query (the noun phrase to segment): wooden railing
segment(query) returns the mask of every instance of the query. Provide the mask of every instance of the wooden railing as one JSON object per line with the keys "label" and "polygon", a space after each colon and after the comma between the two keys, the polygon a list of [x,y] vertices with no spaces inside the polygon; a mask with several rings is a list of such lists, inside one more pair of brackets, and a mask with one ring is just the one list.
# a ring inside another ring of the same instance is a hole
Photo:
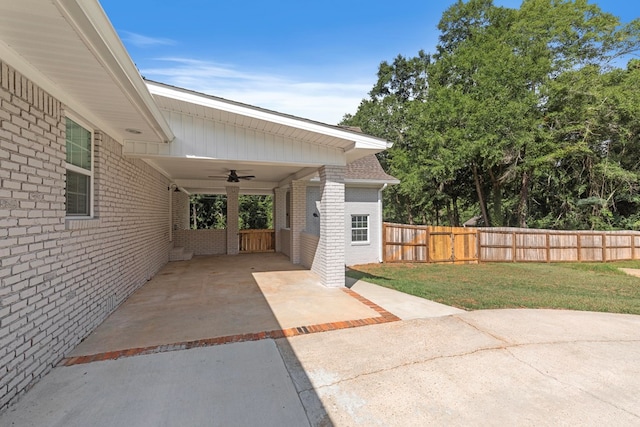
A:
{"label": "wooden railing", "polygon": [[241,253],[264,252],[270,252],[275,250],[275,233],[273,229],[267,229],[263,230],[239,230],[239,249]]}
{"label": "wooden railing", "polygon": [[383,246],[384,262],[466,263],[485,262],[601,262],[640,259],[640,232],[632,231],[571,231],[539,230],[512,228],[473,228],[418,226],[384,223],[383,228]]}

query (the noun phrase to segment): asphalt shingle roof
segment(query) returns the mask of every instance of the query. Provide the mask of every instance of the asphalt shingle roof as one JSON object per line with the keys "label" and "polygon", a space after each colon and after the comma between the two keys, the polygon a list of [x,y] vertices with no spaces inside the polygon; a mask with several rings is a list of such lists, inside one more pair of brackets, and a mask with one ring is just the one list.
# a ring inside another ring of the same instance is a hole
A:
{"label": "asphalt shingle roof", "polygon": [[397,183],[398,181],[396,178],[388,174],[384,171],[375,155],[368,155],[348,164],[345,176],[345,179],[354,180],[388,181],[390,183]]}

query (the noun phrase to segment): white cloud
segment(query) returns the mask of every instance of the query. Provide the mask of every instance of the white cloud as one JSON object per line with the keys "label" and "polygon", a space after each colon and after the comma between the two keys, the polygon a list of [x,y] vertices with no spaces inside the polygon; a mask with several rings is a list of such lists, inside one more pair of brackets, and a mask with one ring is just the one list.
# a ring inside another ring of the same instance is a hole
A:
{"label": "white cloud", "polygon": [[177,44],[174,40],[163,38],[154,38],[131,32],[123,31],[122,34],[124,40],[128,43],[132,45],[140,48],[144,48],[152,46],[163,45],[173,45]]}
{"label": "white cloud", "polygon": [[372,87],[373,82],[298,81],[289,77],[256,72],[239,71],[233,66],[183,58],[164,58],[160,60],[165,66],[144,69],[140,72],[147,78],[180,87],[280,112],[329,124],[337,124],[346,113],[355,113],[360,102]]}

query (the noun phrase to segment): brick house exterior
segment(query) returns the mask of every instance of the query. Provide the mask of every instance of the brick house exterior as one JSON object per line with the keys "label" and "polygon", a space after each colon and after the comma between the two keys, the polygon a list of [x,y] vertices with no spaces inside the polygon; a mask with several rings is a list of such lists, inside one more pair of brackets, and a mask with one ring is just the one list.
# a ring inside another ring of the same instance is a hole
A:
{"label": "brick house exterior", "polygon": [[[161,269],[177,244],[202,251],[211,236],[196,239],[188,231],[188,194],[206,193],[228,194],[228,218],[227,231],[210,230],[219,244],[210,253],[237,254],[238,194],[274,194],[277,250],[315,270],[326,286],[343,286],[352,215],[356,215],[359,227],[367,216],[371,234],[380,217],[379,191],[385,184],[397,182],[387,175],[357,175],[359,160],[389,147],[387,142],[347,129],[326,125],[143,80],[96,0],[43,0],[35,12],[30,1],[0,8],[0,412],[42,377],[126,299]],[[212,182],[210,168],[253,169],[258,179],[251,183]],[[75,162],[76,150],[71,121],[90,136],[86,173]],[[309,203],[319,207],[318,229],[307,217]],[[76,58],[76,62],[61,70],[59,56]],[[310,201],[307,189],[318,188],[318,198]],[[364,211],[353,207],[360,200],[370,203]],[[76,207],[87,210],[77,216]]]}
{"label": "brick house exterior", "polygon": [[0,86],[0,174],[2,185],[0,192],[0,299],[0,409],[45,374],[132,293],[154,275],[168,260],[169,242],[167,225],[168,179],[142,161],[123,157],[121,145],[99,130],[95,130],[95,220],[67,220],[65,209],[65,134],[64,105],[5,63],[1,63]]}

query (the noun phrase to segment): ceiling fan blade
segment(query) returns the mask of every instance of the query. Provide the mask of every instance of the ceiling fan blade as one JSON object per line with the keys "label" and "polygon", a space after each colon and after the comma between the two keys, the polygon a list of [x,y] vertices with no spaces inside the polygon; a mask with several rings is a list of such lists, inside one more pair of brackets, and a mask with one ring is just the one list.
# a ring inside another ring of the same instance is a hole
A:
{"label": "ceiling fan blade", "polygon": [[222,176],[208,176],[209,178],[220,179],[224,179],[228,182],[233,183],[238,183],[241,179],[246,180],[250,180],[255,178],[255,176],[253,175],[246,175],[240,176],[237,174],[237,170],[231,169],[230,169],[228,175]]}

